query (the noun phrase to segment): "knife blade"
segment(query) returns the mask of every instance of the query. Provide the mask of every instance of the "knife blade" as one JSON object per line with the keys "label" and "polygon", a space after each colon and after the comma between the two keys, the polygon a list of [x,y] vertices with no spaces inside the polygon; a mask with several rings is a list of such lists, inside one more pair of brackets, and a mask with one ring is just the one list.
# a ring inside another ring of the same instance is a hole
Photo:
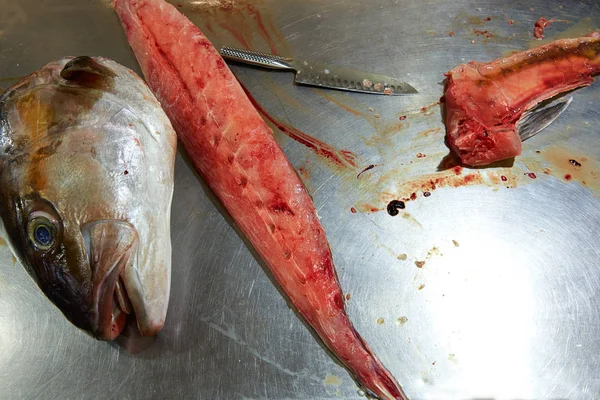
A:
{"label": "knife blade", "polygon": [[343,67],[322,65],[306,61],[299,61],[292,58],[273,55],[260,52],[229,47],[222,47],[220,51],[222,57],[227,60],[240,62],[271,69],[293,71],[295,83],[300,84],[349,91],[373,94],[398,95],[415,94],[419,92],[406,82],[387,76]]}

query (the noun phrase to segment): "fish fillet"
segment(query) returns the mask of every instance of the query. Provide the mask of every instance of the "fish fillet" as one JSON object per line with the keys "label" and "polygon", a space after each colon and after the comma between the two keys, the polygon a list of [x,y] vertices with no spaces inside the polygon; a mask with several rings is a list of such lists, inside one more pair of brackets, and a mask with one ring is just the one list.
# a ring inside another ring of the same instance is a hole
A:
{"label": "fish fillet", "polygon": [[516,125],[523,113],[540,102],[567,91],[591,84],[594,80],[592,76],[600,73],[600,33],[593,33],[585,37],[558,40],[539,47],[487,63],[482,63],[473,61],[458,66],[447,73],[448,79],[445,92],[447,138],[450,146],[461,159],[464,165],[479,166],[520,155],[522,148]]}
{"label": "fish fillet", "polygon": [[406,399],[400,386],[375,356],[353,327],[345,311],[344,300],[333,264],[331,251],[312,202],[296,172],[285,156],[272,134],[217,51],[199,29],[172,6],[162,0],[116,0],[113,4],[148,83],[171,120],[195,167],[221,201],[263,259],[294,305],[328,347],[351,372],[362,387],[382,399]]}

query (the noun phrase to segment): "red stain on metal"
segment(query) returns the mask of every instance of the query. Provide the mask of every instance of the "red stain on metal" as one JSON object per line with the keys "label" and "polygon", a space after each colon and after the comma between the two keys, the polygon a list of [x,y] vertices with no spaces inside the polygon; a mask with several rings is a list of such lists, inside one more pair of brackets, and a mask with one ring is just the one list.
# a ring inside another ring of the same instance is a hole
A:
{"label": "red stain on metal", "polygon": [[250,4],[246,6],[249,13],[255,20],[259,30],[259,34],[263,37],[268,44],[270,48],[271,53],[275,55],[279,55],[277,48],[274,42],[264,24],[260,13],[255,7]]}
{"label": "red stain on metal", "polygon": [[339,167],[352,168],[356,168],[355,158],[355,154],[348,150],[338,150],[327,144],[293,127],[287,125],[270,115],[254,98],[242,83],[239,82],[248,97],[256,109],[264,118],[275,126],[282,132],[291,138],[311,149],[318,155],[326,159]]}
{"label": "red stain on metal", "polygon": [[473,29],[473,33],[474,33],[478,36],[482,36],[488,38],[494,37],[492,36],[494,35],[488,32],[490,31],[486,30],[481,30]]}
{"label": "red stain on metal", "polygon": [[329,95],[325,93],[319,92],[320,95],[324,98],[341,108],[355,116],[365,118],[369,116],[365,113],[360,111],[345,104],[332,96]]}
{"label": "red stain on metal", "polygon": [[594,159],[583,153],[576,153],[571,149],[559,147],[551,147],[544,150],[543,155],[545,161],[549,164],[547,168],[549,174],[559,179],[564,180],[578,181],[593,190],[596,194],[600,193],[600,177],[598,171],[600,171],[600,161]]}
{"label": "red stain on metal", "polygon": [[375,166],[376,165],[372,164],[370,165],[365,168],[357,175],[357,179],[365,172],[374,168]]}
{"label": "red stain on metal", "polygon": [[298,170],[299,173],[303,178],[308,179],[310,178],[310,172],[307,168],[303,167],[299,167]]}
{"label": "red stain on metal", "polygon": [[545,18],[541,17],[536,22],[534,26],[533,32],[533,36],[537,39],[540,40],[544,38],[545,28],[549,27],[552,23],[557,22],[569,22],[566,20],[561,20],[555,19],[549,20]]}
{"label": "red stain on metal", "polygon": [[372,213],[380,211],[384,209],[373,205],[371,204],[367,204],[363,206],[362,205],[361,210],[364,212],[370,212]]}
{"label": "red stain on metal", "polygon": [[550,21],[542,17],[537,20],[534,26],[533,35],[534,37],[538,39],[542,39],[544,38],[544,34],[545,28],[551,25],[552,21]]}
{"label": "red stain on metal", "polygon": [[433,108],[441,104],[441,103],[442,102],[438,101],[437,102],[421,107],[420,111],[423,113],[427,114],[425,115],[429,115],[433,112]]}
{"label": "red stain on metal", "polygon": [[[463,175],[457,174],[450,170],[441,173],[423,176],[423,177],[403,182],[401,186],[394,192],[381,192],[376,199],[354,206],[360,211],[366,213],[371,213],[384,210],[388,207],[388,213],[390,202],[401,201],[404,209],[404,203],[417,200],[420,192],[425,197],[431,196],[432,192],[437,189],[443,187],[457,187],[476,185],[490,185],[490,181],[478,171]],[[496,186],[492,181],[491,185]]]}
{"label": "red stain on metal", "polygon": [[206,21],[204,27],[205,32],[207,32],[212,35],[215,35],[215,31],[212,25],[209,21]]}
{"label": "red stain on metal", "polygon": [[537,178],[536,174],[532,172],[529,172],[524,174],[525,175],[532,179],[536,179]]}
{"label": "red stain on metal", "polygon": [[240,32],[234,27],[227,24],[219,24],[220,27],[225,30],[229,32],[240,44],[244,49],[248,49],[248,50],[252,49],[252,47],[246,39],[246,35],[244,33]]}
{"label": "red stain on metal", "polygon": [[[269,47],[271,54],[279,55],[282,49],[287,50],[287,45],[283,36],[276,28],[270,15],[268,7],[264,6],[263,1],[259,0],[218,0],[210,2],[194,2],[189,10],[203,15],[200,24],[207,28],[213,23],[223,30],[227,32],[244,48],[250,49],[258,47],[254,38],[259,37],[263,39]],[[211,27],[205,31],[214,32],[215,31]]]}
{"label": "red stain on metal", "polygon": [[469,174],[464,176],[464,183],[467,184],[468,184],[475,181],[476,177],[476,176],[472,174]]}

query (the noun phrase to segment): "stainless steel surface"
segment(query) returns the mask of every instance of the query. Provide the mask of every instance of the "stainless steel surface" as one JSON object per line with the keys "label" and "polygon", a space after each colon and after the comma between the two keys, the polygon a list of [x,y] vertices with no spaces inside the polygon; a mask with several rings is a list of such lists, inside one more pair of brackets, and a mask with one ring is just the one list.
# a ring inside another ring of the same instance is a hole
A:
{"label": "stainless steel surface", "polygon": [[342,67],[316,64],[308,61],[300,62],[288,57],[283,57],[255,51],[235,48],[225,46],[219,51],[225,59],[273,69],[286,70],[295,70],[294,82],[301,84],[372,94],[396,95],[417,94],[417,90],[405,82],[386,76]]}
{"label": "stainless steel surface", "polygon": [[522,141],[524,141],[534,136],[552,123],[566,110],[573,100],[573,96],[567,96],[553,101],[548,104],[538,106],[531,110],[524,113],[517,125],[519,135]]}
{"label": "stainless steel surface", "polygon": [[[577,91],[567,111],[544,131],[524,143],[524,153],[513,164],[473,170],[445,169],[446,149],[438,100],[442,93],[443,72],[472,59],[487,61],[530,46],[532,26],[540,16],[564,20],[545,29],[547,38],[582,32],[600,26],[598,1],[472,1],[413,0],[279,1],[275,0],[223,2],[230,6],[219,8],[217,0],[181,1],[181,10],[204,29],[216,46],[241,46],[243,41],[256,50],[350,66],[407,79],[421,91],[418,95],[392,98],[330,91],[289,85],[289,75],[233,66],[239,79],[273,119],[318,139],[336,150],[349,150],[356,156],[341,163],[328,161],[308,147],[277,130],[275,135],[310,190],[329,238],[343,289],[349,294],[348,311],[356,327],[413,399],[600,399],[600,323],[600,199],[598,134],[600,83]],[[178,156],[172,220],[173,270],[171,301],[165,329],[155,341],[135,342],[129,353],[115,344],[96,342],[69,324],[41,293],[4,246],[0,246],[0,385],[2,398],[41,398],[362,399],[350,377],[321,347],[282,298],[211,193],[182,158]],[[0,85],[6,85],[52,60],[66,55],[104,55],[140,71],[107,0],[0,1]],[[384,212],[388,199],[409,197],[414,190],[416,196],[396,218]],[[435,191],[427,186],[438,178]],[[261,23],[271,35],[261,34]]]}

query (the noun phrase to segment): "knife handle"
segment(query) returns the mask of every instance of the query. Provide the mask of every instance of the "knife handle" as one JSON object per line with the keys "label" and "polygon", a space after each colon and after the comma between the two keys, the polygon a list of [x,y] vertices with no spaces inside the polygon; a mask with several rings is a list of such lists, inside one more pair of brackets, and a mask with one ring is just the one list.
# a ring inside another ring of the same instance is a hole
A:
{"label": "knife handle", "polygon": [[226,59],[250,64],[273,69],[288,70],[295,70],[291,64],[292,60],[293,59],[260,52],[250,50],[246,50],[229,47],[222,47],[220,51],[221,56]]}

